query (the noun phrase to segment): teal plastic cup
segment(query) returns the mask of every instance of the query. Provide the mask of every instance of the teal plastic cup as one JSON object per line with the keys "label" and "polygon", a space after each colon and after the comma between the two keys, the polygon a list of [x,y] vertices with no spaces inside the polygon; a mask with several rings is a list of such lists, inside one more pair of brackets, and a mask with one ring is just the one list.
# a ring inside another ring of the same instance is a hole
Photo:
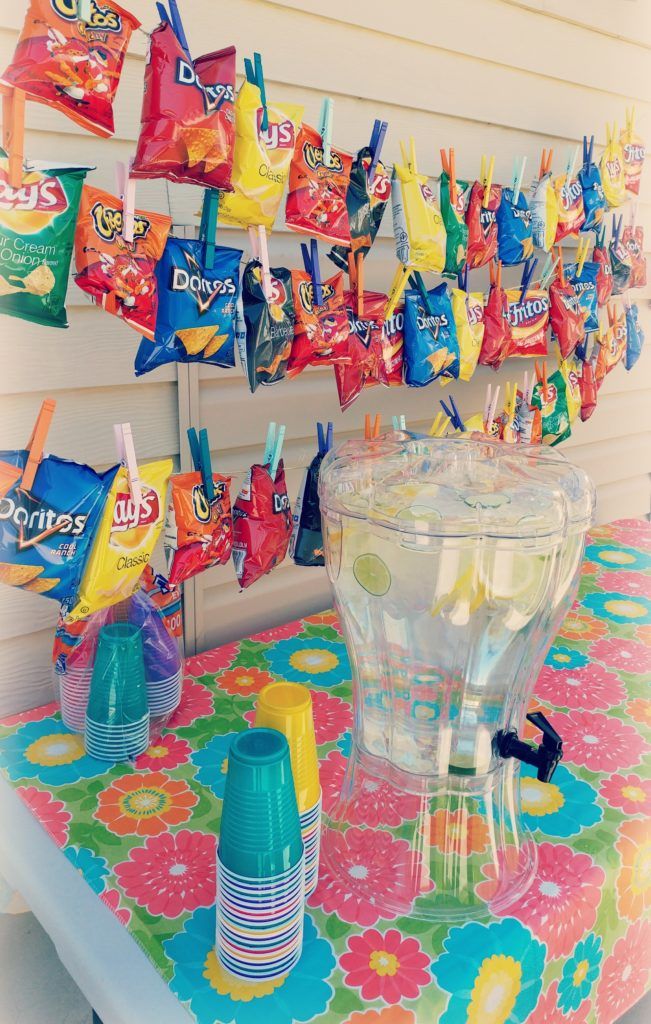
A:
{"label": "teal plastic cup", "polygon": [[141,721],[148,711],[147,693],[141,631],[137,626],[127,623],[116,623],[102,627],[99,632],[96,656],[90,686],[87,714],[89,718],[100,725],[121,726]]}
{"label": "teal plastic cup", "polygon": [[219,839],[219,858],[226,869],[244,878],[269,879],[294,867],[301,860],[303,849],[300,824],[287,740],[281,733],[272,729],[254,728],[236,735],[230,746]]}

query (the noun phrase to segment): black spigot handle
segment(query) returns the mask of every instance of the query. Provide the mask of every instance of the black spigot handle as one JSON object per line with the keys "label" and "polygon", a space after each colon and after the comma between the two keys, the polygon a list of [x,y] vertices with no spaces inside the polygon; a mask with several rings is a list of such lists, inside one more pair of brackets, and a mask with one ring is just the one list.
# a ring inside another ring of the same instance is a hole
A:
{"label": "black spigot handle", "polygon": [[542,742],[537,748],[519,739],[515,730],[504,731],[500,729],[495,738],[498,753],[504,758],[513,757],[536,768],[538,781],[550,782],[557,766],[562,757],[562,739],[545,716],[538,711],[527,715],[527,719],[542,732]]}

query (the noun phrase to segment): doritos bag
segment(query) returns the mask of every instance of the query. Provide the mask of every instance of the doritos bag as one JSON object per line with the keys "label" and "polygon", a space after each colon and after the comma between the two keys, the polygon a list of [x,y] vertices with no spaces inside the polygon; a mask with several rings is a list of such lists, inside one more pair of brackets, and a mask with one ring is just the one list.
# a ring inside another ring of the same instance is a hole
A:
{"label": "doritos bag", "polygon": [[521,287],[506,290],[511,339],[507,356],[542,357],[547,356],[547,331],[550,313],[550,300],[547,291],[539,288],[529,288],[523,302]]}
{"label": "doritos bag", "polygon": [[598,228],[602,221],[608,205],[606,199],[603,188],[599,169],[593,161],[592,157],[594,142],[594,136],[592,136],[589,145],[586,135],[583,139],[583,163],[578,173],[578,179],[582,190],[585,219],[581,230],[585,232]]}
{"label": "doritos bag", "polygon": [[644,333],[638,319],[638,308],[636,304],[632,304],[626,308],[626,340],[625,363],[626,370],[630,371],[640,357],[645,338]]}
{"label": "doritos bag", "polygon": [[567,176],[563,174],[554,178],[554,188],[557,197],[558,211],[558,220],[555,238],[555,244],[559,244],[563,239],[580,231],[585,223],[585,216],[582,187],[578,178],[571,178],[567,181]]}
{"label": "doritos bag", "polygon": [[89,168],[70,166],[57,167],[46,163],[30,163],[23,169],[22,186],[18,189],[11,188],[8,178],[8,165],[4,151],[0,150],[0,313],[42,325],[63,328],[68,326],[65,303],[76,221],[84,179]]}
{"label": "doritos bag", "polygon": [[395,163],[392,181],[392,207],[394,236],[398,261],[417,270],[443,273],[446,261],[446,233],[444,223],[428,178],[417,171],[415,148],[412,141],[410,159],[403,146],[403,164]]}
{"label": "doritos bag", "polygon": [[627,247],[622,239],[615,234],[608,246],[608,250],[612,274],[612,295],[619,295],[623,294],[629,286],[630,280],[632,273],[632,261]]}
{"label": "doritos bag", "polygon": [[233,527],[231,510],[230,489],[231,478],[213,472],[214,496],[212,502],[208,499],[200,471],[172,476],[164,537],[168,566],[169,583],[175,586],[216,565],[226,564],[231,558],[233,539]]}
{"label": "doritos bag", "polygon": [[553,186],[551,173],[546,172],[539,179],[533,181],[531,187],[531,196],[529,202],[533,242],[535,246],[549,252],[555,241],[559,217],[558,198]]}
{"label": "doritos bag", "polygon": [[459,349],[454,318],[447,284],[444,283],[427,292],[427,305],[419,290],[409,289],[405,293],[404,336],[404,378],[407,385],[413,387],[424,387],[441,376],[456,379],[459,374]]}
{"label": "doritos bag", "polygon": [[141,118],[141,129],[132,171],[133,178],[167,178],[171,181],[230,191],[235,135],[233,104],[235,84],[235,48],[231,47],[190,62],[170,24],[165,22],[156,27],[150,37]]}
{"label": "doritos bag", "polygon": [[121,199],[94,187],[84,185],[75,237],[76,282],[81,289],[92,296],[96,304],[122,319],[130,326],[153,339],[158,305],[156,266],[163,253],[168,233],[172,222],[169,216],[137,210],[135,214],[134,238],[132,243],[125,242],[122,236],[123,211]]}
{"label": "doritos bag", "polygon": [[591,333],[599,328],[597,293],[597,283],[598,267],[594,262],[586,260],[583,265],[582,272],[578,276],[578,263],[568,263],[565,268],[565,277],[573,288],[578,300],[580,308],[585,317],[585,333]]}
{"label": "doritos bag", "polygon": [[243,364],[246,372],[251,392],[255,391],[259,385],[271,385],[284,378],[291,352],[294,335],[294,307],[291,274],[286,268],[271,268],[271,298],[269,303],[265,297],[262,281],[262,267],[258,260],[247,263],[242,279],[242,293],[243,309],[246,327]]}
{"label": "doritos bag", "polygon": [[142,339],[135,360],[135,370],[137,377],[169,362],[198,363],[228,367],[234,366],[235,313],[239,287],[239,268],[242,250],[212,246],[212,268],[208,267],[205,241],[169,236],[162,256],[156,268],[158,310],[153,341],[146,337]]}
{"label": "doritos bag", "polygon": [[30,0],[22,31],[12,61],[0,81],[24,91],[30,98],[64,113],[87,130],[106,138],[114,133],[113,104],[131,34],[141,24],[135,17],[111,0],[91,0],[91,16],[88,24],[77,19],[77,0]]}
{"label": "doritos bag", "polygon": [[598,269],[596,281],[597,293],[597,300],[598,308],[606,305],[612,294],[613,281],[612,278],[612,271],[609,252],[604,245],[604,228],[597,232],[597,239],[593,251],[592,258],[592,262],[596,264]]}
{"label": "doritos bag", "polygon": [[556,445],[571,435],[571,427],[568,410],[566,381],[561,371],[557,370],[548,378],[546,391],[541,383],[536,384],[533,391],[532,404],[541,410],[541,440],[543,444]]}
{"label": "doritos bag", "polygon": [[291,229],[349,247],[351,243],[351,238],[346,199],[352,164],[352,155],[332,147],[329,161],[325,160],[321,136],[318,131],[304,123],[300,129],[289,172],[289,189],[286,204],[286,225]]}
{"label": "doritos bag", "polygon": [[634,112],[627,113],[626,124],[620,136],[623,158],[626,191],[633,195],[639,195],[640,181],[645,158],[645,144],[643,140],[634,130]]}
{"label": "doritos bag", "polygon": [[446,235],[446,249],[445,266],[443,272],[446,276],[455,277],[465,264],[467,255],[468,229],[465,219],[467,205],[470,195],[470,183],[455,178],[454,185],[454,202],[452,201],[450,175],[444,170],[440,177],[440,208]]}
{"label": "doritos bag", "polygon": [[[476,368],[483,341],[484,331],[484,315],[483,294],[478,292],[468,292],[459,288],[452,288],[450,293],[453,317],[455,324],[460,356],[459,371],[459,379],[466,381],[470,380]],[[442,384],[445,378],[441,378]]]}
{"label": "doritos bag", "polygon": [[558,275],[551,283],[549,290],[551,328],[560,350],[561,358],[566,359],[585,341],[585,324],[586,314],[582,308],[577,294],[572,284],[567,279],[563,282]]}
{"label": "doritos bag", "polygon": [[300,490],[294,506],[293,529],[289,550],[295,564],[302,566],[325,566],[318,483],[320,467],[326,452],[317,452],[304,474]]}
{"label": "doritos bag", "polygon": [[233,521],[234,533],[233,558],[236,574],[241,587],[245,589],[284,560],[287,552],[292,531],[292,517],[290,503],[287,495],[283,463],[281,459],[273,482],[267,465],[254,464],[249,471],[233,507]]}
{"label": "doritos bag", "polygon": [[138,588],[141,574],[149,562],[163,527],[165,515],[167,487],[173,466],[171,458],[139,466],[142,489],[142,502],[137,508],[131,495],[126,468],[120,468],[113,482],[100,525],[77,593],[66,612],[66,621],[84,618],[101,609],[117,603],[131,596]]}
{"label": "doritos bag", "polygon": [[579,376],[579,384],[581,400],[580,417],[583,422],[587,421],[595,410],[597,403],[597,387],[594,364],[591,360],[587,360],[581,363],[581,372]]}
{"label": "doritos bag", "polygon": [[303,112],[303,106],[267,103],[268,127],[263,131],[261,127],[264,113],[259,87],[244,80],[235,102],[235,144],[231,182],[234,192],[221,195],[219,214],[221,223],[242,227],[262,225],[268,229],[272,228],[279,208]]}
{"label": "doritos bag", "polygon": [[487,205],[483,207],[483,200],[485,189],[481,182],[475,181],[471,190],[466,213],[466,223],[468,227],[468,239],[467,262],[469,269],[475,269],[485,265],[497,256],[498,247],[497,212],[501,202],[502,188],[498,185],[491,185]]}
{"label": "doritos bag", "polygon": [[286,375],[291,378],[296,376],[309,365],[329,365],[347,359],[348,320],[343,291],[343,273],[339,272],[322,284],[322,305],[316,306],[313,282],[308,272],[292,269],[291,274],[295,322],[294,339]]}
{"label": "doritos bag", "polygon": [[504,266],[512,266],[525,261],[533,255],[533,242],[531,220],[531,212],[524,192],[520,190],[517,203],[514,202],[514,189],[503,187],[501,198],[497,211],[498,257]]}
{"label": "doritos bag", "polygon": [[647,282],[646,265],[646,258],[644,254],[644,248],[643,227],[628,225],[623,230],[622,241],[628,252],[631,264],[631,272],[629,283],[629,288],[640,288],[645,287]]}
{"label": "doritos bag", "polygon": [[348,265],[347,261],[348,253],[367,255],[373,244],[391,194],[391,181],[384,165],[378,160],[372,182],[368,181],[368,173],[372,159],[370,149],[366,147],[359,151],[352,164],[346,202],[350,232],[350,248],[341,245],[335,246],[327,255],[341,270],[347,270]]}
{"label": "doritos bag", "polygon": [[491,279],[491,285],[484,309],[484,335],[478,363],[498,369],[509,353],[511,342],[511,324],[509,318],[508,300],[506,292],[501,286],[501,263],[495,272],[492,263],[490,267]]}
{"label": "doritos bag", "polygon": [[341,410],[345,411],[364,389],[380,384],[387,386],[400,386],[402,382],[403,354],[403,308],[397,309],[389,320],[383,320],[388,296],[381,293],[365,292],[363,316],[357,315],[357,294],[347,291],[344,295],[347,312],[349,333],[347,347],[347,360],[334,365],[334,370]]}
{"label": "doritos bag", "polygon": [[615,125],[612,127],[607,123],[606,128],[607,143],[600,160],[600,167],[603,190],[609,207],[614,208],[623,204],[626,200],[626,185],[623,148]]}

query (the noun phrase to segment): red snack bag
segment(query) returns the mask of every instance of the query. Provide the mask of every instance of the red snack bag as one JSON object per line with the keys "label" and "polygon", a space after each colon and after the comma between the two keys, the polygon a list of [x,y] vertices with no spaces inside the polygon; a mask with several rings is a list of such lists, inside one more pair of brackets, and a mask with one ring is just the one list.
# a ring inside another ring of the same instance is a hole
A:
{"label": "red snack bag", "polygon": [[388,296],[375,292],[364,292],[363,313],[359,313],[357,292],[345,292],[349,331],[348,346],[348,362],[335,364],[334,369],[341,410],[346,411],[363,390],[380,384],[390,387],[402,385],[403,332],[403,309],[397,310],[388,321],[383,320]]}
{"label": "red snack bag", "polygon": [[581,308],[579,297],[571,283],[566,280],[562,281],[560,277],[556,277],[549,287],[550,311],[550,319],[553,334],[557,341],[562,359],[567,359],[585,339],[585,325],[586,313]]}
{"label": "red snack bag", "polygon": [[235,47],[230,47],[190,62],[169,23],[162,23],[152,32],[146,69],[141,119],[141,130],[132,172],[135,178],[166,178],[175,182],[194,184],[209,188],[230,191],[235,135],[233,104],[235,83]]}
{"label": "red snack bag", "polygon": [[108,137],[114,133],[113,104],[131,34],[141,24],[135,17],[111,0],[92,0],[89,24],[77,19],[77,0],[30,0],[22,31],[11,63],[0,79],[1,83],[21,89],[32,99],[59,110],[86,129],[99,136]]}
{"label": "red snack bag", "polygon": [[482,206],[485,189],[483,182],[475,181],[472,187],[466,211],[466,223],[468,227],[467,260],[468,269],[475,269],[485,265],[496,257],[498,249],[497,210],[500,204],[502,191],[501,186],[492,184],[486,207]]}
{"label": "red snack bag", "polygon": [[172,222],[170,217],[160,214],[136,210],[134,220],[134,238],[131,244],[122,238],[123,209],[121,200],[107,192],[84,185],[75,237],[76,283],[107,311],[123,319],[128,325],[153,340],[158,304],[157,284],[155,272],[156,266],[162,255]]}
{"label": "red snack bag", "polygon": [[173,476],[170,481],[170,492],[164,538],[168,561],[169,582],[173,587],[213,566],[227,563],[231,557],[233,541],[233,529],[229,486],[231,478],[213,472],[213,485],[214,495],[212,501],[208,499],[201,473],[192,472]]}
{"label": "red snack bag", "polygon": [[290,167],[289,178],[289,190],[286,203],[286,223],[289,228],[307,233],[315,237],[350,247],[351,243],[350,227],[346,199],[352,164],[352,155],[332,147],[329,162],[325,162],[321,136],[315,129],[303,123],[299,132]]}
{"label": "red snack bag", "polygon": [[583,191],[580,181],[575,177],[568,178],[567,173],[557,177],[554,181],[554,189],[557,195],[559,215],[555,238],[555,244],[559,244],[561,240],[571,235],[578,233],[585,222],[585,214],[583,196]]}
{"label": "red snack bag", "polygon": [[490,265],[491,285],[487,300],[484,309],[484,335],[478,363],[498,369],[504,360],[508,356],[511,345],[511,325],[509,319],[509,311],[507,293],[501,286],[501,263],[498,263],[496,271],[493,264]]}
{"label": "red snack bag", "polygon": [[543,289],[529,288],[522,300],[522,287],[505,290],[508,306],[508,315],[511,331],[511,341],[507,356],[536,357],[547,355],[547,330],[550,314],[550,300],[547,292]]}
{"label": "red snack bag", "polygon": [[623,229],[622,242],[626,247],[630,258],[632,268],[628,287],[635,288],[645,287],[647,282],[646,265],[646,258],[644,254],[644,246],[643,227],[628,225]]}
{"label": "red snack bag", "polygon": [[343,273],[339,272],[322,284],[322,304],[318,307],[314,301],[314,287],[312,277],[305,271],[291,270],[295,322],[294,339],[287,369],[287,377],[291,378],[296,376],[309,365],[327,365],[348,360],[348,322],[343,289]]}
{"label": "red snack bag", "polygon": [[280,460],[274,482],[271,477],[268,465],[255,464],[251,467],[233,507],[233,524],[234,530],[233,559],[236,573],[240,586],[244,589],[269,572],[285,558],[292,532],[292,519],[290,503],[287,495],[283,462]]}
{"label": "red snack bag", "polygon": [[606,305],[612,295],[613,285],[612,267],[608,250],[604,244],[604,230],[602,229],[597,235],[597,241],[594,247],[592,257],[592,261],[598,264],[598,269],[596,282],[597,292],[597,301],[599,307]]}
{"label": "red snack bag", "polygon": [[584,422],[588,420],[596,408],[598,391],[594,363],[590,360],[582,362],[582,371],[579,377],[579,385],[581,400],[580,418]]}

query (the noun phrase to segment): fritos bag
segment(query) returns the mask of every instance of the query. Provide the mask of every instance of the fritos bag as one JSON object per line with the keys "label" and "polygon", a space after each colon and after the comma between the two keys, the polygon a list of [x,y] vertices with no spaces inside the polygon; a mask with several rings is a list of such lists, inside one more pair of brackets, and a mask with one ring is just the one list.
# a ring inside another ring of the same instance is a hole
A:
{"label": "fritos bag", "polygon": [[578,272],[578,263],[568,263],[565,268],[565,277],[572,287],[578,300],[580,308],[585,317],[585,333],[591,333],[599,328],[597,293],[597,283],[598,267],[594,262],[585,260],[580,276]]}
{"label": "fritos bag", "polygon": [[588,420],[595,410],[597,403],[597,387],[594,363],[590,360],[586,360],[581,365],[581,372],[579,376],[579,384],[581,400],[580,418],[584,422]]}
{"label": "fritos bag", "polygon": [[571,235],[576,234],[582,229],[585,223],[585,213],[582,187],[578,178],[571,178],[568,182],[567,177],[564,173],[554,179],[554,188],[557,197],[558,211],[558,220],[555,238],[555,244],[559,244],[563,239]]}
{"label": "fritos bag", "polygon": [[239,286],[239,268],[242,250],[217,246],[213,247],[213,266],[208,268],[205,241],[169,236],[162,257],[156,267],[158,309],[153,340],[142,338],[135,360],[135,370],[137,377],[169,362],[198,363],[228,367],[234,367],[235,317]]}
{"label": "fritos bag", "polygon": [[309,273],[292,269],[291,274],[295,322],[293,343],[286,375],[291,378],[296,376],[309,365],[326,365],[348,360],[348,322],[343,289],[343,273],[339,272],[322,284],[322,304],[318,307],[314,300],[314,286]]}
{"label": "fritos bag", "polygon": [[597,233],[597,240],[593,250],[592,261],[598,266],[596,282],[598,308],[606,305],[612,294],[613,285],[612,270],[609,253],[603,243],[603,231]]}
{"label": "fritos bag", "polygon": [[294,335],[294,304],[291,273],[287,268],[270,268],[271,280],[271,300],[267,302],[262,285],[262,267],[258,260],[247,263],[242,280],[242,297],[245,322],[245,341],[242,361],[246,372],[251,392],[255,392],[259,385],[270,385],[284,379],[291,352]]}
{"label": "fritos bag", "polygon": [[407,385],[413,387],[424,387],[440,377],[456,379],[459,375],[460,361],[456,327],[448,288],[445,282],[428,292],[428,309],[418,289],[408,289],[405,293],[404,346],[404,378]]}
{"label": "fritos bag", "polygon": [[381,384],[387,386],[400,386],[402,382],[403,352],[403,308],[397,309],[389,320],[383,320],[388,296],[381,293],[365,292],[363,317],[357,314],[355,294],[347,291],[344,295],[347,311],[349,332],[346,362],[335,363],[334,370],[341,410],[345,412],[364,389]]}
{"label": "fritos bag", "polygon": [[581,307],[578,296],[570,282],[566,280],[564,284],[558,276],[551,282],[549,290],[550,308],[550,319],[553,336],[557,341],[562,359],[568,358],[585,340],[585,324],[586,314]]}
{"label": "fritos bag", "polygon": [[504,266],[512,266],[523,262],[533,256],[533,240],[531,222],[531,211],[524,191],[520,190],[517,203],[514,202],[514,189],[503,187],[501,198],[497,211],[498,257]]}
{"label": "fritos bag", "polygon": [[132,32],[140,26],[140,21],[112,0],[91,0],[91,16],[88,25],[77,19],[77,0],[30,0],[22,31],[11,63],[2,76],[0,82],[23,90],[30,98],[62,112],[84,128],[99,136],[108,137],[114,133],[113,104]]}
{"label": "fritos bag", "polygon": [[346,270],[348,266],[347,259],[349,251],[366,256],[372,247],[391,195],[391,181],[383,163],[378,160],[372,181],[368,181],[368,173],[372,160],[370,149],[366,147],[359,151],[352,164],[346,200],[350,232],[350,248],[340,245],[334,246],[328,255],[339,269]]}
{"label": "fritos bag", "polygon": [[509,318],[508,298],[506,292],[501,286],[501,263],[493,280],[493,268],[491,264],[491,284],[484,310],[484,335],[478,363],[498,369],[509,354],[511,343],[511,324]]}
{"label": "fritos bag", "polygon": [[84,179],[89,168],[71,166],[52,166],[47,163],[31,163],[24,168],[21,187],[15,190],[9,185],[7,159],[0,149],[0,313],[46,326],[64,328],[68,326],[65,302],[74,238],[75,227]]}
{"label": "fritos bag", "polygon": [[645,287],[647,282],[646,259],[644,252],[643,227],[627,225],[623,230],[622,241],[627,249],[631,263],[631,272],[629,283],[629,288],[640,288]]}
{"label": "fritos bag", "polygon": [[627,123],[620,136],[620,141],[622,149],[625,181],[625,185],[627,192],[633,195],[639,195],[640,181],[645,159],[645,142],[634,130],[633,117],[628,117]]}
{"label": "fritos bag", "polygon": [[529,288],[523,302],[521,298],[522,288],[506,289],[511,340],[507,356],[542,357],[547,356],[547,330],[550,314],[550,300],[547,291],[539,288]]}
{"label": "fritos bag", "polygon": [[230,47],[190,62],[169,23],[163,22],[151,34],[146,70],[141,119],[141,129],[131,176],[138,178],[167,178],[171,181],[230,191],[235,135],[233,106],[235,83],[235,47]]}
{"label": "fritos bag", "polygon": [[475,181],[471,190],[466,213],[466,223],[468,227],[468,239],[467,262],[469,269],[475,269],[485,265],[497,256],[498,244],[497,211],[501,203],[502,189],[500,185],[491,185],[490,193],[486,207],[483,206],[484,186],[481,182]]}
{"label": "fritos bag", "polygon": [[346,199],[352,164],[352,155],[333,147],[326,163],[320,132],[304,123],[300,129],[289,172],[289,189],[286,204],[286,224],[289,228],[338,244],[350,247],[351,237]]}
{"label": "fritos bag", "polygon": [[235,101],[235,143],[231,181],[233,192],[223,194],[220,199],[219,217],[221,223],[242,227],[262,225],[271,230],[276,219],[295,146],[298,128],[303,114],[303,106],[267,103],[268,129],[262,131],[263,109],[259,87],[244,80]]}
{"label": "fritos bag", "polygon": [[415,269],[443,273],[446,261],[446,233],[443,219],[427,177],[417,173],[413,148],[411,162],[395,163],[392,181],[392,204],[393,226],[397,257],[400,262]]}
{"label": "fritos bag", "polygon": [[[470,380],[476,368],[482,346],[484,333],[484,315],[483,294],[478,292],[470,292],[457,288],[452,288],[450,292],[452,309],[459,347],[460,359],[458,378],[464,381]],[[441,377],[441,383],[447,383],[447,379]]]}
{"label": "fritos bag", "polygon": [[622,145],[616,130],[607,124],[606,129],[607,143],[600,160],[600,167],[603,190],[609,207],[614,208],[623,204],[626,200],[626,182],[624,164],[624,155]]}
{"label": "fritos bag", "polygon": [[214,499],[209,502],[200,472],[190,472],[172,476],[164,536],[164,542],[167,556],[169,584],[175,586],[216,565],[226,564],[231,558],[233,539],[233,529],[230,494],[231,478],[213,472]]}
{"label": "fritos bag", "polygon": [[274,482],[271,478],[268,465],[255,464],[250,468],[233,508],[234,543],[233,548],[233,558],[236,574],[241,587],[245,589],[269,572],[285,559],[292,532],[292,513],[286,489],[284,466],[281,459]]}
{"label": "fritos bag", "polygon": [[626,340],[625,363],[626,370],[630,371],[640,357],[645,338],[644,333],[638,319],[638,308],[636,304],[632,304],[626,308]]}
{"label": "fritos bag", "polygon": [[533,389],[532,404],[541,410],[541,443],[554,446],[571,436],[571,426],[568,409],[566,380],[561,371],[557,370],[549,376],[546,390],[543,397],[543,383],[537,383]]}
{"label": "fritos bag", "polygon": [[169,216],[136,210],[133,243],[126,243],[122,237],[123,210],[121,200],[107,192],[84,185],[75,237],[76,282],[81,289],[91,295],[96,304],[125,321],[130,326],[153,340],[158,304],[156,265],[162,256],[172,221]]}
{"label": "fritos bag", "polygon": [[532,182],[529,204],[531,215],[532,238],[535,246],[549,252],[555,241],[559,217],[558,197],[553,185],[552,174],[548,172]]}
{"label": "fritos bag", "polygon": [[446,276],[455,277],[465,264],[467,256],[468,228],[465,220],[466,210],[470,195],[470,183],[466,181],[455,179],[455,199],[453,203],[450,191],[450,176],[444,170],[440,177],[439,190],[441,214],[446,233],[446,251],[445,266],[443,272]]}
{"label": "fritos bag", "polygon": [[120,467],[112,485],[99,528],[75,598],[65,610],[66,621],[75,621],[130,597],[138,588],[140,578],[145,567],[149,562],[163,527],[165,515],[167,486],[172,469],[172,460],[168,459],[139,466],[142,489],[142,502],[137,508],[131,496],[126,468]]}

